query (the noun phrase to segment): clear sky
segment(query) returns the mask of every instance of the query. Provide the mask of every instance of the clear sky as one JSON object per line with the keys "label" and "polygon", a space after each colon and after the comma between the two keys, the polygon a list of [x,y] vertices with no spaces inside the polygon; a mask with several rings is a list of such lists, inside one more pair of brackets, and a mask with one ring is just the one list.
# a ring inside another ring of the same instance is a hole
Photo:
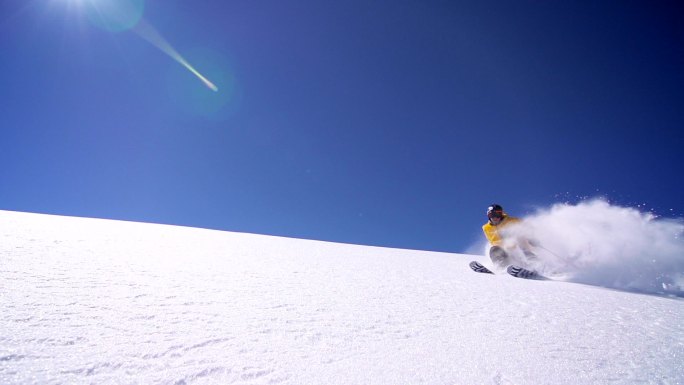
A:
{"label": "clear sky", "polygon": [[155,29],[189,64],[219,88],[215,93],[175,60],[135,32],[140,26],[105,27],[93,17],[92,7],[112,0],[1,0],[0,5],[0,209],[163,223],[333,241],[429,250],[462,251],[479,239],[487,205],[500,202],[510,214],[521,216],[554,203],[601,195],[620,205],[638,206],[664,216],[682,217],[684,139],[684,12],[678,1],[429,1],[121,0],[142,16],[142,23]]}

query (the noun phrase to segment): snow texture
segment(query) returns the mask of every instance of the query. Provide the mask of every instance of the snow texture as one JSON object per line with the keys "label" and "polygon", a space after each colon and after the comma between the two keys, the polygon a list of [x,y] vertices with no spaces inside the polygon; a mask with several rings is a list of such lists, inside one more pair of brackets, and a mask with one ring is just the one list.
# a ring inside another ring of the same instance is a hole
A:
{"label": "snow texture", "polygon": [[6,212],[0,213],[0,384],[535,384],[676,384],[684,382],[684,302],[681,298],[642,294],[568,282],[523,280],[504,275],[474,274],[467,265],[472,258],[487,264],[486,257],[350,245],[168,226]]}

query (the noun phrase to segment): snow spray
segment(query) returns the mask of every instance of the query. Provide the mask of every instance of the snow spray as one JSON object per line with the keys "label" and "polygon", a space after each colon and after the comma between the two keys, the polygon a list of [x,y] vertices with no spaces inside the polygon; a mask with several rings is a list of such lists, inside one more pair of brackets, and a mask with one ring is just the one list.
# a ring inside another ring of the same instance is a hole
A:
{"label": "snow spray", "polygon": [[537,267],[545,273],[561,273],[570,281],[626,290],[650,293],[667,292],[681,292],[684,288],[684,222],[680,219],[660,219],[651,213],[644,213],[634,208],[612,205],[602,199],[594,199],[574,205],[566,204],[556,204],[549,208],[539,209],[535,214],[525,217],[522,223],[509,231],[512,235],[527,238],[538,245],[534,250],[538,257]]}

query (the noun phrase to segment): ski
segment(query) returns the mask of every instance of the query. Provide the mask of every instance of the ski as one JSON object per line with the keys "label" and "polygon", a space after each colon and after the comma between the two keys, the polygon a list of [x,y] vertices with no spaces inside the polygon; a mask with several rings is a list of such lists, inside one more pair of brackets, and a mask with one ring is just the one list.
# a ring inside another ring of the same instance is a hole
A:
{"label": "ski", "polygon": [[472,261],[469,265],[472,270],[476,272],[481,273],[494,274],[493,272],[486,267],[480,263],[476,261]]}
{"label": "ski", "polygon": [[548,279],[535,271],[531,270],[519,266],[511,265],[507,267],[507,273],[513,276],[518,278],[531,279],[543,280]]}
{"label": "ski", "polygon": [[[542,275],[535,271],[524,268],[520,266],[513,265],[509,265],[506,270],[508,274],[514,277],[526,279],[543,280],[548,280],[548,278]],[[475,272],[489,274],[495,274],[494,272],[486,267],[480,263],[476,261],[472,261],[469,265],[471,269]]]}

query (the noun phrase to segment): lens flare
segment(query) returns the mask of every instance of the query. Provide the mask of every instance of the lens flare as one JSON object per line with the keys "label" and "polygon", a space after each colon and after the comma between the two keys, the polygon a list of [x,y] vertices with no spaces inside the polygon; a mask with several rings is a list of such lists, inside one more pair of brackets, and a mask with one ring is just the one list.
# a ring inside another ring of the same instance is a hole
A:
{"label": "lens flare", "polygon": [[86,10],[88,17],[94,25],[111,32],[119,32],[129,30],[133,31],[139,36],[165,53],[187,69],[199,79],[203,84],[214,92],[218,92],[218,87],[188,63],[154,27],[142,18],[144,10],[144,0],[91,0],[86,3]]}
{"label": "lens flare", "polygon": [[204,86],[200,86],[193,77],[181,76],[187,72],[183,66],[170,66],[166,72],[167,95],[170,101],[175,104],[178,109],[192,115],[198,115],[213,121],[220,121],[228,119],[236,113],[241,107],[243,99],[243,90],[234,68],[235,64],[227,54],[205,47],[193,47],[185,55],[191,57],[198,68],[202,68],[202,73],[220,88],[221,92],[208,92]]}
{"label": "lens flare", "polygon": [[132,28],[141,20],[144,10],[144,0],[91,0],[85,2],[85,9],[88,19],[95,25],[105,30],[112,32],[118,32],[128,30]]}
{"label": "lens flare", "polygon": [[210,89],[215,92],[218,92],[218,87],[213,83],[201,74],[186,61],[161,35],[153,26],[141,19],[133,29],[136,34],[156,47],[168,55],[186,68],[197,77]]}

